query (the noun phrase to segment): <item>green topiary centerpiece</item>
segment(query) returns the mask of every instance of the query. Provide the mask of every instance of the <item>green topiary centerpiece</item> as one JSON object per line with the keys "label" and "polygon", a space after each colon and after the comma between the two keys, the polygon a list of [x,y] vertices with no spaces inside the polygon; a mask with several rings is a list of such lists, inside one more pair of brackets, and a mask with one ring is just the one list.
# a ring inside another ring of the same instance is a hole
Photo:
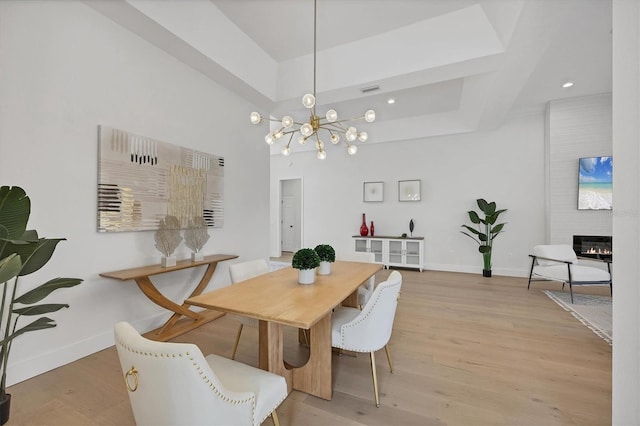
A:
{"label": "green topiary centerpiece", "polygon": [[320,265],[320,259],[317,253],[312,248],[302,248],[295,253],[292,259],[292,267],[299,270],[299,277],[298,282],[301,284],[313,284],[315,280],[315,268]]}
{"label": "green topiary centerpiece", "polygon": [[326,244],[321,244],[316,246],[314,250],[318,255],[320,260],[320,264],[318,270],[318,275],[328,275],[331,271],[331,267],[330,263],[335,261],[335,252],[334,248],[330,245]]}
{"label": "green topiary centerpiece", "polygon": [[334,248],[330,245],[326,244],[320,244],[315,247],[314,250],[318,255],[321,262],[335,262],[335,252]]}

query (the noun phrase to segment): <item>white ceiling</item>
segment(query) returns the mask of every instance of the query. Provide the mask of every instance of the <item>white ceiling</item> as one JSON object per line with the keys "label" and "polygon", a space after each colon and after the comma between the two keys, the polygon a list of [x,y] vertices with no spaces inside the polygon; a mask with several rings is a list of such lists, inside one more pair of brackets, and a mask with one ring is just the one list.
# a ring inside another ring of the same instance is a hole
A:
{"label": "white ceiling", "polygon": [[[367,109],[375,108],[377,121],[362,128],[370,133],[369,143],[384,142],[496,128],[510,112],[543,108],[549,100],[611,91],[611,0],[317,0],[317,109],[320,114],[330,107],[336,109],[341,117],[359,116]],[[299,98],[313,89],[313,0],[86,0],[90,6],[255,104],[263,115],[304,114]],[[361,88],[379,85],[379,90],[362,94]],[[560,85],[568,79],[576,83],[565,90]],[[390,96],[397,100],[392,106],[385,102]]]}

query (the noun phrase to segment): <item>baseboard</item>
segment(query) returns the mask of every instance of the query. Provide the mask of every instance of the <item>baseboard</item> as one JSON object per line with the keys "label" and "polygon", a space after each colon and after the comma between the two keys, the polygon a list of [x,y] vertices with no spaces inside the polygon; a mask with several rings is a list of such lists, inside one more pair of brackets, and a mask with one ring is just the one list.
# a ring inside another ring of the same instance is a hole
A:
{"label": "baseboard", "polygon": [[[425,264],[424,270],[430,270],[450,272],[468,273],[477,274],[482,274],[482,268],[481,267],[463,265],[443,264]],[[493,268],[491,272],[495,275],[518,277],[528,277],[530,271],[511,268]]]}
{"label": "baseboard", "polygon": [[[19,383],[97,352],[114,345],[113,327],[100,333],[85,339],[66,346],[60,347],[52,351],[40,353],[36,356],[28,359],[22,359],[17,362],[10,362],[7,369],[7,386]],[[167,317],[166,313],[161,313],[148,318],[131,322],[134,327],[142,333],[156,328],[163,324]],[[19,337],[14,343],[20,344]]]}

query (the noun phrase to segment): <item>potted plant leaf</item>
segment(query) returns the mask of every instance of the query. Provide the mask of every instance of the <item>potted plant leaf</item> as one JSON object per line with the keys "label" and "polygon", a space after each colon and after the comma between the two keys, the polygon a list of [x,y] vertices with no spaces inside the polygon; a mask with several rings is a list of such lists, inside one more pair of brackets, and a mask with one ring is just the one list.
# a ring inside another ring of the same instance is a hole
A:
{"label": "potted plant leaf", "polygon": [[175,250],[179,245],[182,240],[182,236],[180,234],[180,225],[179,221],[175,216],[167,215],[165,218],[160,220],[159,227],[154,234],[156,244],[155,246],[163,255],[161,261],[162,267],[170,267],[176,265],[176,258],[173,254]]}
{"label": "potted plant leaf", "polygon": [[477,229],[471,226],[465,225],[460,225],[470,232],[460,231],[460,232],[474,240],[479,244],[479,251],[483,257],[483,276],[487,277],[491,276],[493,240],[501,233],[506,223],[496,224],[498,217],[508,209],[497,210],[496,202],[488,202],[484,199],[477,199],[476,201],[479,208],[484,217],[480,217],[480,214],[473,210],[467,212],[470,220],[475,225],[477,225]]}
{"label": "potted plant leaf", "polygon": [[192,250],[192,261],[203,261],[203,254],[201,251],[203,247],[210,237],[207,228],[207,224],[203,217],[194,217],[190,222],[188,227],[185,231],[184,235],[185,245]]}
{"label": "potted plant leaf", "polygon": [[[61,288],[73,287],[81,283],[81,278],[54,278],[24,293],[19,293],[19,278],[40,270],[49,261],[57,245],[63,238],[48,239],[39,237],[36,230],[27,230],[26,226],[30,215],[30,199],[22,188],[4,186],[0,188],[0,285],[2,285],[2,304],[0,308],[0,332],[0,424],[7,423],[9,416],[11,395],[6,393],[6,380],[9,355],[15,338],[25,333],[55,327],[56,323],[52,319],[42,315],[54,312],[64,308],[69,308],[69,304],[37,304],[52,292]],[[38,318],[23,322],[23,317],[34,317]]]}
{"label": "potted plant leaf", "polygon": [[292,262],[292,267],[299,270],[298,277],[298,282],[301,284],[313,284],[315,281],[315,269],[320,265],[320,259],[317,253],[312,248],[302,248],[293,255]]}
{"label": "potted plant leaf", "polygon": [[318,256],[320,260],[320,264],[318,268],[318,275],[329,275],[331,271],[331,263],[335,261],[335,252],[334,248],[330,245],[326,244],[319,244],[314,249]]}

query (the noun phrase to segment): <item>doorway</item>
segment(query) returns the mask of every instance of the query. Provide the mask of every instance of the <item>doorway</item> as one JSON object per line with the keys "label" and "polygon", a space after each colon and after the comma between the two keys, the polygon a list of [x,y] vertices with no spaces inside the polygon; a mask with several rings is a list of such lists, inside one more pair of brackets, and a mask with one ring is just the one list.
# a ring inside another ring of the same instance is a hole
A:
{"label": "doorway", "polygon": [[303,221],[302,214],[302,178],[295,179],[280,180],[280,250],[282,254],[293,253],[302,247],[302,225]]}

